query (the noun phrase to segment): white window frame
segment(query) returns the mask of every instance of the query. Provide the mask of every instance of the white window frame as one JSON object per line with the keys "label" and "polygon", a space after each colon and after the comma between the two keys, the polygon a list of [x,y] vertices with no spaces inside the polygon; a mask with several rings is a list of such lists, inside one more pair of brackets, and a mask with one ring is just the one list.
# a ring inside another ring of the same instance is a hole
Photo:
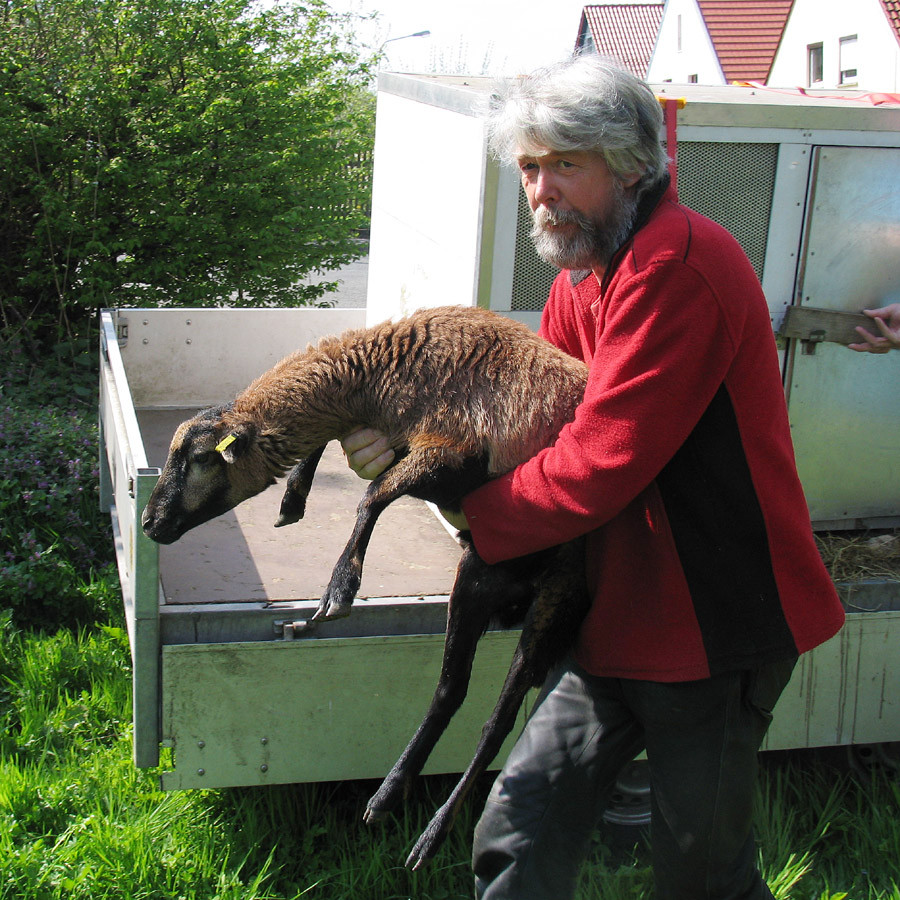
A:
{"label": "white window frame", "polygon": [[[807,87],[821,86],[824,82],[824,46],[822,42],[818,42],[807,45]],[[814,63],[817,62],[818,73],[820,76],[818,79],[814,78]]]}
{"label": "white window frame", "polygon": [[858,35],[854,34],[839,38],[839,74],[838,85],[843,86],[855,86],[859,84],[858,69],[859,48],[858,43]]}

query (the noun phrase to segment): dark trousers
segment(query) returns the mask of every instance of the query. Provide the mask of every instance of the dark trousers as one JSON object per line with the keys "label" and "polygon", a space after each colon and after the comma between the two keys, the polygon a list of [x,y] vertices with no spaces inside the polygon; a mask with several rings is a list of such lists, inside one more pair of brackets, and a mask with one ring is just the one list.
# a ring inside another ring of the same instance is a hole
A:
{"label": "dark trousers", "polygon": [[533,713],[494,785],[475,833],[473,862],[478,900],[564,900],[574,894],[578,871],[619,769],[646,748],[652,787],[651,845],[657,900],[770,900],[771,894],[758,872],[751,819],[757,776],[757,753],[771,718],[771,711],[789,678],[796,659],[692,682],[666,683],[594,677],[569,660],[550,674]]}

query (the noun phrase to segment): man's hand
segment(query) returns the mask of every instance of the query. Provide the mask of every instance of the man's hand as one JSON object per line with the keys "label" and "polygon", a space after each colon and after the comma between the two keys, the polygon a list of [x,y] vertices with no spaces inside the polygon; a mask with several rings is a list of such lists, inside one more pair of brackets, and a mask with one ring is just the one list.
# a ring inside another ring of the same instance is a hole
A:
{"label": "man's hand", "polygon": [[349,466],[358,476],[371,481],[388,468],[395,459],[395,453],[384,434],[372,428],[359,428],[344,437],[341,442]]}
{"label": "man's hand", "polygon": [[860,325],[855,330],[864,338],[865,342],[849,344],[849,348],[858,352],[886,353],[893,349],[900,349],[900,303],[896,303],[878,309],[864,310],[865,314],[874,320],[880,335],[876,336]]}
{"label": "man's hand", "polygon": [[[342,439],[341,444],[350,467],[359,476],[367,480],[371,480],[377,477],[391,465],[395,458],[395,452],[390,446],[385,435],[373,428],[363,427],[353,431]],[[460,531],[468,530],[469,526],[465,516],[461,511],[457,512],[441,509],[441,514],[451,526]]]}

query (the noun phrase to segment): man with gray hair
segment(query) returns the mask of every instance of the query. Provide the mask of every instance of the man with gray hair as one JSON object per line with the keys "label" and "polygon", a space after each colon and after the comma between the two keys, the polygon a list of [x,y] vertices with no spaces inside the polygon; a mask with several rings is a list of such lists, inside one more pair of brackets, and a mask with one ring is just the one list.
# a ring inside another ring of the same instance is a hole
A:
{"label": "man with gray hair", "polygon": [[[738,244],[722,227],[679,204],[660,142],[662,111],[650,87],[618,66],[586,55],[516,80],[492,98],[487,127],[492,151],[517,166],[534,218],[533,238],[540,255],[563,270],[554,282],[542,318],[541,335],[589,365],[588,386],[574,418],[551,448],[465,497],[455,525],[470,532],[480,557],[492,564],[586,536],[586,573],[593,601],[571,655],[549,675],[537,705],[495,783],[476,831],[472,860],[480,900],[563,900],[574,893],[578,871],[619,770],[643,749],[647,754],[652,790],[651,844],[657,900],[772,898],[757,868],[751,817],[760,743],[798,656],[836,634],[844,620],[842,608],[815,545],[794,459],[778,361],[767,305],[754,270]],[[344,442],[352,467],[371,476],[391,460],[373,433],[359,432]]]}

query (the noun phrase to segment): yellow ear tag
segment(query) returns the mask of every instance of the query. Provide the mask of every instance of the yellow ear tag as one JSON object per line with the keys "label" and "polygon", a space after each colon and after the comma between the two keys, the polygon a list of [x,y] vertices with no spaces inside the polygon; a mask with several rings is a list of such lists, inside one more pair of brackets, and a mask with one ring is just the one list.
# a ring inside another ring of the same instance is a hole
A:
{"label": "yellow ear tag", "polygon": [[215,451],[221,453],[237,440],[236,436],[232,433],[227,436],[215,447]]}

